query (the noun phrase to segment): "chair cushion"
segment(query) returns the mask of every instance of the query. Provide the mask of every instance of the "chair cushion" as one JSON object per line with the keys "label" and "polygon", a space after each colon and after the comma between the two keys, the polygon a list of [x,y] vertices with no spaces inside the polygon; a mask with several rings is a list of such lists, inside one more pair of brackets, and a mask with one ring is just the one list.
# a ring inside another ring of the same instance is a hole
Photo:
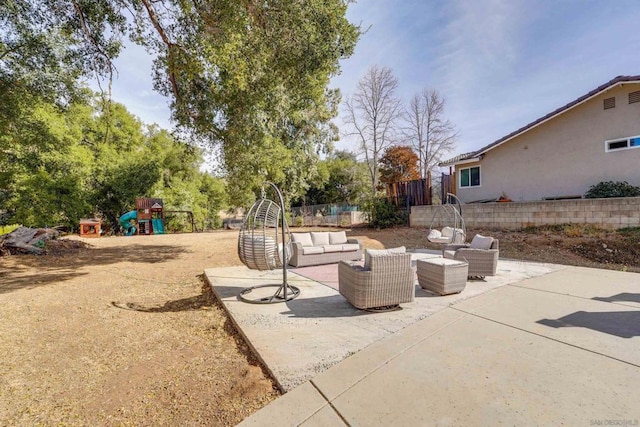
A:
{"label": "chair cushion", "polygon": [[370,258],[372,257],[383,256],[393,254],[402,254],[406,253],[406,249],[403,245],[401,247],[385,249],[367,249],[365,252],[365,261],[364,265],[365,269],[369,269],[370,265]]}
{"label": "chair cushion", "polygon": [[324,248],[320,246],[307,246],[302,248],[302,251],[303,255],[317,254],[321,254],[324,253]]}
{"label": "chair cushion", "polygon": [[342,252],[342,246],[344,245],[323,245],[322,248],[323,248],[325,253],[340,252]]}
{"label": "chair cushion", "polygon": [[327,232],[311,232],[311,237],[314,246],[319,246],[328,245],[330,244],[329,237],[329,233]]}
{"label": "chair cushion", "polygon": [[478,234],[476,235],[475,235],[469,247],[475,249],[490,249],[492,245],[494,239],[491,237],[486,237]]}
{"label": "chair cushion", "polygon": [[446,226],[442,228],[441,233],[442,237],[449,237],[449,238],[453,236],[454,230],[453,228]]}
{"label": "chair cushion", "polygon": [[443,257],[446,258],[450,259],[454,259],[456,251],[452,250],[444,250],[443,253]]}
{"label": "chair cushion", "polygon": [[313,242],[310,233],[292,233],[291,236],[292,237],[292,241],[296,243],[300,243],[303,247],[306,247],[313,246]]}
{"label": "chair cushion", "polygon": [[356,243],[347,243],[342,245],[342,250],[346,252],[347,251],[356,251],[360,249],[360,245]]}
{"label": "chair cushion", "polygon": [[346,232],[344,231],[339,231],[337,232],[329,232],[329,240],[331,245],[343,244],[347,243],[347,239]]}
{"label": "chair cushion", "polygon": [[438,239],[442,237],[442,233],[438,230],[436,229],[432,229],[428,234],[427,239],[431,241],[433,240],[431,239]]}

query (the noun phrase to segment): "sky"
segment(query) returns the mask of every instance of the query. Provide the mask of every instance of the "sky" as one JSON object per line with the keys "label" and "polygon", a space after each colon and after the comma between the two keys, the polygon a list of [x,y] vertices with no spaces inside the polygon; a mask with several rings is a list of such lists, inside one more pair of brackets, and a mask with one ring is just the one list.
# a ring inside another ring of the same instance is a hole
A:
{"label": "sky", "polygon": [[[344,99],[353,93],[358,82],[372,65],[390,68],[398,80],[398,96],[407,104],[413,95],[426,88],[435,89],[446,99],[445,117],[455,125],[460,135],[451,157],[479,149],[585,94],[619,75],[640,75],[640,0],[360,0],[348,7],[347,18],[365,30],[352,56],[341,61],[341,74],[332,78],[331,87],[339,87]],[[142,48],[129,45],[116,63],[119,72],[113,87],[113,98],[147,123],[155,123],[170,129],[168,100],[153,91],[151,80],[151,60]],[[337,149],[358,150],[353,142],[343,139],[336,144]],[[334,122],[341,127],[342,121],[339,116]]]}

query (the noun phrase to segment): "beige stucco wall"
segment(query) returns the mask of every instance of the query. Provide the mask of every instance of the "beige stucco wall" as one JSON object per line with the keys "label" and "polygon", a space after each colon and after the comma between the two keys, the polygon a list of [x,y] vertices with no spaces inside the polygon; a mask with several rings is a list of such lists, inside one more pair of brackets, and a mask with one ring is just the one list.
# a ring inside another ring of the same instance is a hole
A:
{"label": "beige stucco wall", "polygon": [[[459,188],[459,172],[456,177],[457,195],[464,202],[495,198],[504,193],[514,201],[524,201],[541,200],[545,198],[582,195],[593,185],[603,181],[627,181],[633,185],[640,186],[640,148],[624,150],[606,153],[604,141],[619,138],[640,135],[640,103],[628,104],[628,93],[640,90],[640,84],[626,84],[611,89],[531,130],[487,152],[481,162],[457,166],[456,170],[481,164],[481,187]],[[603,99],[616,96],[616,108],[603,110]]]}
{"label": "beige stucco wall", "polygon": [[[529,202],[464,204],[462,210],[466,227],[513,229],[519,229],[530,226],[573,223],[594,225],[603,228],[615,228],[636,227],[640,226],[640,196],[631,198],[587,199]],[[410,221],[412,227],[430,227],[432,219],[442,217],[433,213],[442,206],[415,206],[411,208]],[[453,226],[443,217],[444,222],[434,223],[433,227],[441,228],[446,225]]]}

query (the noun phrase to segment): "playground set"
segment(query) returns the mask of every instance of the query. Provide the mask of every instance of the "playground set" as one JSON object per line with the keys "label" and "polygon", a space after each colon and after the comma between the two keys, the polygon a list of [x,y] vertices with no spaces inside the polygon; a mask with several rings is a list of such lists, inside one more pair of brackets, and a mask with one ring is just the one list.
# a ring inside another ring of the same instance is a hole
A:
{"label": "playground set", "polygon": [[129,236],[136,235],[142,235],[165,234],[164,219],[164,209],[162,199],[156,198],[136,198],[136,209],[126,213],[119,218],[119,222],[125,231],[125,235]]}

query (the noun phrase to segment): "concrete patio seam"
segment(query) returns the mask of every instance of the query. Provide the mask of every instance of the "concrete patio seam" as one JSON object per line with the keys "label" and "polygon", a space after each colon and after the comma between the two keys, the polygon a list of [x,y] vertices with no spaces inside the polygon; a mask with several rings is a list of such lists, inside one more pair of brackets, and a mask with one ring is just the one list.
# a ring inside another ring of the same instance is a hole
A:
{"label": "concrete patio seam", "polygon": [[[340,419],[344,422],[346,426],[351,427],[351,425],[344,417],[327,397],[323,391],[314,383],[313,379],[308,382],[316,389],[316,390],[322,397],[332,409]],[[309,417],[305,420],[303,422],[313,417],[314,413]],[[320,412],[320,408],[316,413]]]}
{"label": "concrete patio seam", "polygon": [[476,317],[485,320],[520,331],[543,338],[562,344],[597,355],[611,359],[631,366],[640,368],[640,365],[630,362],[614,357],[592,350],[573,344],[568,343],[563,341],[534,332],[525,329],[492,319],[473,313],[451,306],[451,308],[462,313]]}

